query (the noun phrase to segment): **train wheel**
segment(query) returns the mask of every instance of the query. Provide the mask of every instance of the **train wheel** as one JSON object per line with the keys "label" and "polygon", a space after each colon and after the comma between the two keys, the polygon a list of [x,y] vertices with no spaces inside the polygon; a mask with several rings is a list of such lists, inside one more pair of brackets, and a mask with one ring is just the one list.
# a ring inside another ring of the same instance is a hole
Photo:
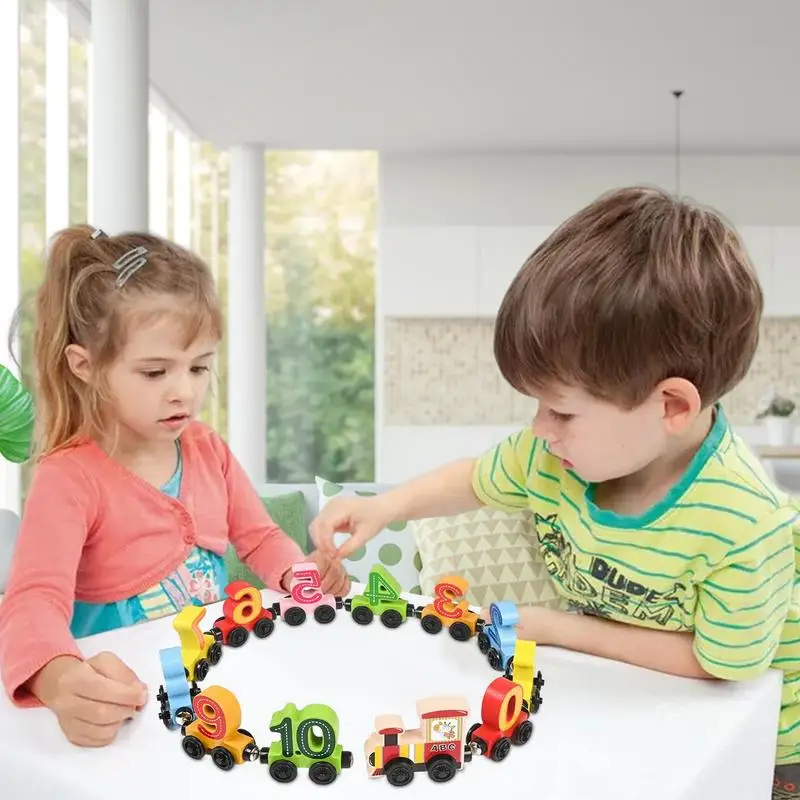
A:
{"label": "train wheel", "polygon": [[374,615],[373,611],[369,608],[365,606],[358,606],[352,612],[352,617],[355,622],[360,625],[366,625],[372,622]]}
{"label": "train wheel", "polygon": [[340,769],[348,769],[352,767],[353,761],[353,756],[352,752],[348,751],[342,751],[341,758]]}
{"label": "train wheel", "polygon": [[398,628],[403,622],[403,618],[397,610],[390,609],[383,612],[380,617],[381,621],[385,627],[392,629]]}
{"label": "train wheel", "polygon": [[489,650],[490,646],[490,642],[489,638],[487,634],[483,632],[478,634],[477,641],[478,648],[481,653],[485,655]]}
{"label": "train wheel", "polygon": [[240,647],[245,643],[248,637],[248,633],[245,628],[237,626],[230,631],[228,638],[227,644],[232,647]]}
{"label": "train wheel", "polygon": [[460,621],[450,624],[449,631],[452,638],[457,641],[466,641],[470,639],[471,633],[469,626],[465,623]]}
{"label": "train wheel", "polygon": [[204,659],[200,659],[196,664],[194,669],[195,675],[195,680],[200,682],[204,681],[208,674],[210,666],[208,660]]}
{"label": "train wheel", "polygon": [[496,649],[492,648],[488,652],[488,662],[491,668],[498,671],[502,669],[502,663],[501,659],[500,654]]}
{"label": "train wheel", "polygon": [[535,690],[532,698],[531,707],[531,713],[536,714],[539,710],[543,702],[540,694],[538,690]]}
{"label": "train wheel", "polygon": [[180,725],[183,726],[187,725],[195,719],[194,714],[191,708],[185,706],[178,709],[175,713],[175,718]]}
{"label": "train wheel", "polygon": [[228,750],[223,747],[219,746],[212,749],[212,760],[215,765],[222,770],[227,771],[231,770],[235,763],[233,756]]}
{"label": "train wheel", "polygon": [[517,728],[514,732],[512,739],[513,744],[518,746],[523,745],[529,741],[533,733],[533,724],[528,720],[524,720]]}
{"label": "train wheel", "polygon": [[404,786],[410,783],[414,777],[413,763],[405,759],[396,759],[388,763],[385,768],[385,773],[388,783],[393,786]]}
{"label": "train wheel", "polygon": [[544,686],[545,682],[541,672],[537,670],[537,674],[533,682],[534,687],[540,689]]}
{"label": "train wheel", "polygon": [[336,769],[330,763],[322,761],[313,764],[309,769],[308,775],[311,781],[318,785],[327,785],[331,783],[336,779],[337,775]]}
{"label": "train wheel", "polygon": [[508,661],[505,668],[504,675],[507,679],[511,680],[513,675],[513,668],[514,658],[515,657],[511,656]]}
{"label": "train wheel", "polygon": [[184,737],[182,741],[182,748],[187,755],[193,759],[198,760],[202,759],[205,754],[205,749],[201,741],[197,737],[189,735]]}
{"label": "train wheel", "polygon": [[321,624],[327,624],[331,622],[335,619],[336,613],[335,609],[330,606],[323,605],[317,607],[314,611],[314,617],[317,622]]}
{"label": "train wheel", "polygon": [[260,639],[264,639],[271,635],[274,630],[274,624],[273,620],[266,618],[262,618],[254,625],[253,632],[256,637]]}
{"label": "train wheel", "polygon": [[208,659],[211,665],[216,665],[220,660],[222,656],[222,647],[220,643],[214,642],[209,648],[208,655]]}
{"label": "train wheel", "polygon": [[442,783],[450,780],[456,775],[457,769],[457,763],[453,757],[448,755],[440,755],[431,759],[427,764],[427,769],[430,779],[438,783]]}
{"label": "train wheel", "polygon": [[306,620],[306,614],[305,610],[299,607],[293,607],[288,609],[284,617],[286,623],[291,626],[299,626]]}
{"label": "train wheel", "polygon": [[440,632],[442,628],[442,623],[440,619],[432,614],[427,615],[422,617],[421,622],[421,626],[424,631],[430,634],[436,634]]}
{"label": "train wheel", "polygon": [[480,728],[482,723],[478,722],[472,725],[467,732],[466,737],[466,743],[470,744],[474,742],[479,754],[482,755],[486,752],[486,744],[484,740],[479,737],[474,736],[475,732]]}
{"label": "train wheel", "polygon": [[497,741],[490,755],[491,759],[498,762],[504,760],[511,750],[511,739],[504,737]]}
{"label": "train wheel", "polygon": [[272,763],[269,767],[269,773],[273,779],[280,783],[290,783],[297,777],[297,768],[293,762],[284,760],[280,760]]}

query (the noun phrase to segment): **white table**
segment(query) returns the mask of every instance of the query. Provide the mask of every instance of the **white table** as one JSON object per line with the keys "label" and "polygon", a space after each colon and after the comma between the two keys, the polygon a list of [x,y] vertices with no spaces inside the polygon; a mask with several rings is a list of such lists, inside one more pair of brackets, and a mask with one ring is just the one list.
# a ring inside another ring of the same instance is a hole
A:
{"label": "white table", "polygon": [[[263,747],[277,736],[269,731],[270,715],[291,701],[299,707],[316,701],[329,705],[340,715],[340,743],[354,754],[354,764],[327,787],[315,787],[302,769],[293,784],[276,784],[258,760],[221,772],[207,756],[198,763],[182,752],[180,730],[168,731],[159,719],[155,695],[162,680],[158,651],[178,643],[170,618],[81,640],[86,656],[108,649],[120,655],[151,688],[151,702],[106,749],[81,749],[68,744],[48,709],[15,709],[4,695],[0,701],[0,794],[4,798],[54,798],[76,800],[205,797],[318,796],[356,798],[400,796],[448,798],[491,797],[549,800],[618,800],[622,796],[646,796],[652,800],[770,800],[781,678],[775,670],[752,682],[734,684],[675,678],[609,661],[551,648],[538,648],[537,661],[545,679],[542,710],[534,717],[534,737],[500,764],[478,755],[448,783],[438,785],[419,772],[408,788],[391,787],[384,778],[367,778],[363,747],[377,714],[400,713],[408,729],[417,726],[415,700],[431,694],[465,694],[471,705],[470,722],[480,720],[480,705],[486,685],[497,675],[478,652],[476,642],[458,643],[445,632],[432,636],[423,632],[417,619],[408,620],[397,630],[386,629],[376,620],[368,627],[358,626],[343,610],[329,626],[310,621],[294,629],[279,621],[268,640],[251,639],[239,650],[228,648],[202,685],[221,684],[235,693],[243,708],[242,724]],[[205,631],[222,612],[220,604],[209,607],[202,624]],[[273,601],[273,593],[265,592],[265,603]]]}

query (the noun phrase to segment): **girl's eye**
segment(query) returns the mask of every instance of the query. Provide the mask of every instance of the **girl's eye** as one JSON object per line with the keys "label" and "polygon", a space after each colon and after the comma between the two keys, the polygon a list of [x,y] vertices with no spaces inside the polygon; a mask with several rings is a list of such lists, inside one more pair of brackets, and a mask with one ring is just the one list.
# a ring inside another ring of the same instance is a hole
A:
{"label": "girl's eye", "polygon": [[564,414],[550,409],[548,412],[550,417],[555,420],[561,422],[567,422],[574,418],[574,414]]}
{"label": "girl's eye", "polygon": [[207,366],[196,366],[192,368],[192,371],[196,373],[197,374],[201,374],[209,371],[209,367]]}
{"label": "girl's eye", "polygon": [[149,370],[142,373],[146,378],[150,379],[154,379],[163,376],[166,372],[163,370]]}

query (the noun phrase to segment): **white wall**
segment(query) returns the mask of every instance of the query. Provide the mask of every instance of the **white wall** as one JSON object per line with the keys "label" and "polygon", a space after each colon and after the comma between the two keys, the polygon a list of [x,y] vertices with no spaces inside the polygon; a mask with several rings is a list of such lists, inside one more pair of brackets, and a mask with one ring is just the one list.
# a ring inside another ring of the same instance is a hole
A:
{"label": "white wall", "polygon": [[[376,469],[378,480],[399,481],[456,457],[480,452],[505,431],[495,426],[388,426],[383,424],[383,320],[393,317],[492,317],[509,282],[529,253],[564,219],[608,189],[624,185],[653,184],[675,191],[675,160],[673,156],[627,155],[544,156],[520,154],[516,155],[383,155],[380,166],[380,213],[378,249],[376,375]],[[800,156],[683,156],[681,166],[681,194],[718,209],[740,230],[764,285],[767,315],[800,317]],[[749,439],[757,441],[761,431],[755,428],[740,431]]]}

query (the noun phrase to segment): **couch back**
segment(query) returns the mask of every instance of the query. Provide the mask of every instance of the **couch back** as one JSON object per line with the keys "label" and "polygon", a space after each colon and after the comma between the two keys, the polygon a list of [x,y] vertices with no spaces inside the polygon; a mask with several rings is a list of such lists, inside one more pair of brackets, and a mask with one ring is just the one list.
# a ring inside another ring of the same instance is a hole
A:
{"label": "couch back", "polygon": [[[271,497],[292,492],[301,491],[304,495],[306,506],[306,516],[309,523],[319,514],[318,488],[315,483],[266,483],[257,487],[260,497]],[[348,483],[347,486],[360,491],[381,491],[386,488],[375,483]]]}

